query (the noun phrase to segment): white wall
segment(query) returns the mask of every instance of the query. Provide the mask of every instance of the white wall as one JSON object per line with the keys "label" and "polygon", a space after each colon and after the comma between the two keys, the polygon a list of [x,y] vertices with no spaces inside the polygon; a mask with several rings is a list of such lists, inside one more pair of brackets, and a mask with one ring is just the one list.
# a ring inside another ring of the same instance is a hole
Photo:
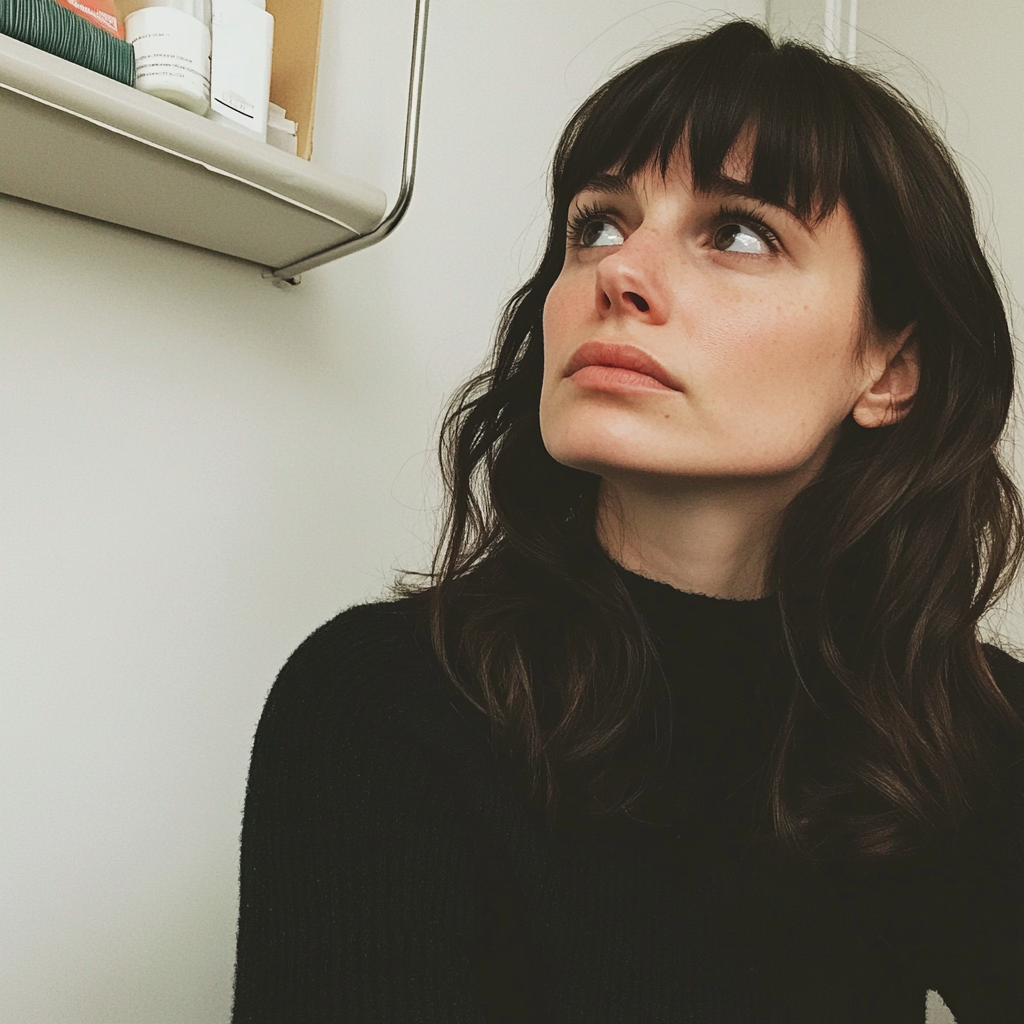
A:
{"label": "white wall", "polygon": [[[8,1024],[225,1021],[228,1017],[236,908],[237,840],[251,737],[267,690],[286,656],[311,630],[344,606],[379,595],[397,565],[422,566],[429,547],[434,431],[444,398],[485,355],[498,306],[530,268],[544,224],[544,175],[556,135],[575,105],[622,59],[706,21],[710,10],[762,15],[760,0],[689,3],[435,0],[430,22],[419,183],[407,222],[383,245],[306,275],[296,290],[275,290],[249,265],[0,197],[0,573],[0,768],[1,1020]],[[327,9],[315,159],[394,190],[400,158],[412,0],[335,0]]]}

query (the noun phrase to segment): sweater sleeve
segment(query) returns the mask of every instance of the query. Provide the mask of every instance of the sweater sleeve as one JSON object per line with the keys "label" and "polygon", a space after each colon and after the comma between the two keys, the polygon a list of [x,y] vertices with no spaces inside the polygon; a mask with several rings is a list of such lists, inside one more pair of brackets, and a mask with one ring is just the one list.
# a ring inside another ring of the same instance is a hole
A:
{"label": "sweater sleeve", "polygon": [[351,609],[313,635],[289,660],[269,694],[255,737],[242,826],[239,921],[232,1024],[330,1024],[334,1022],[479,1024],[483,1021],[471,962],[479,918],[479,864],[471,821],[457,803],[457,770],[404,727],[394,645],[379,625],[389,617],[380,605]]}

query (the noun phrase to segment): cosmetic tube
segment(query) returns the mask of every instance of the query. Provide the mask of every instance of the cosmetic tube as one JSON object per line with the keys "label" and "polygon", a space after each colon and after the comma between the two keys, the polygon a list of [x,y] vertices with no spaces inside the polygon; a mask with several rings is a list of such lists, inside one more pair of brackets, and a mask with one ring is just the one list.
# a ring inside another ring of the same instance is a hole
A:
{"label": "cosmetic tube", "polygon": [[211,99],[208,117],[266,141],[273,44],[274,17],[265,10],[265,0],[212,0],[212,54]]}

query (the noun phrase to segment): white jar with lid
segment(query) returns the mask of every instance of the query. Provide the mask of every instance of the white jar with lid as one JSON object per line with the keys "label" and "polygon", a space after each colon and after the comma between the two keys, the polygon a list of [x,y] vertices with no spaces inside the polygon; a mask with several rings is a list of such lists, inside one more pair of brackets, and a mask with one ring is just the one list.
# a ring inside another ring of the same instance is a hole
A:
{"label": "white jar with lid", "polygon": [[202,115],[208,111],[210,102],[211,0],[133,0],[133,9],[124,17],[125,37],[135,48],[136,62],[136,88]]}

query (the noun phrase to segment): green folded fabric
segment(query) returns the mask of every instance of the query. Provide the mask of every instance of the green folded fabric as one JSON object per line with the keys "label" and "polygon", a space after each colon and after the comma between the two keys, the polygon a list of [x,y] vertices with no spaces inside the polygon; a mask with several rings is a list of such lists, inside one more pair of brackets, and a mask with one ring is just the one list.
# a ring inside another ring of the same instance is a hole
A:
{"label": "green folded fabric", "polygon": [[135,71],[135,55],[132,45],[112,35],[53,0],[0,0],[0,33],[4,34],[130,86],[134,85]]}

